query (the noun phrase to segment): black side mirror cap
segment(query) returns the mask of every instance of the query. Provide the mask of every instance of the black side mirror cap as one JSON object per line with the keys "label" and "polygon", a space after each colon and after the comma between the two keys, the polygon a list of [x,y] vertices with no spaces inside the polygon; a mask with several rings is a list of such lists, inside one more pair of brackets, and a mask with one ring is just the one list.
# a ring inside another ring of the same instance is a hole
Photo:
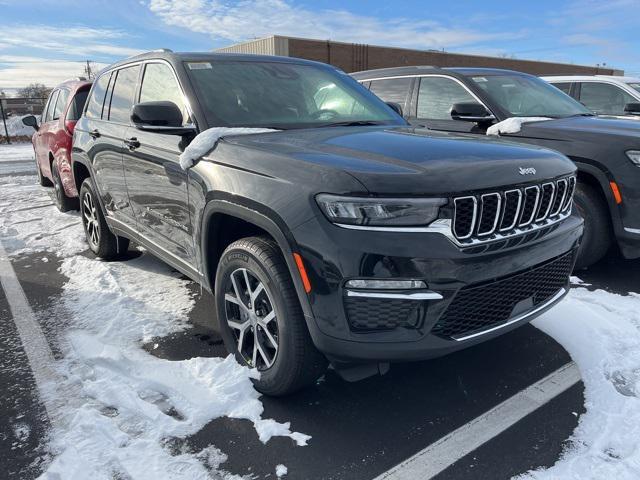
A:
{"label": "black side mirror cap", "polygon": [[474,122],[491,122],[495,121],[495,116],[488,111],[484,106],[478,103],[457,103],[452,106],[451,113],[452,119],[456,120]]}
{"label": "black side mirror cap", "polygon": [[626,104],[624,108],[624,112],[629,114],[632,115],[640,115],[640,102],[638,103],[630,103]]}
{"label": "black side mirror cap", "polygon": [[35,129],[36,131],[40,129],[38,124],[37,119],[34,115],[29,115],[22,118],[22,122],[25,126],[29,126]]}
{"label": "black side mirror cap", "polygon": [[183,117],[182,113],[176,104],[169,101],[140,102],[132,107],[131,120],[137,129],[152,132],[179,135],[195,132],[195,127],[192,125],[183,126]]}
{"label": "black side mirror cap", "polygon": [[401,116],[403,116],[403,111],[401,105],[395,102],[384,102],[397,113]]}

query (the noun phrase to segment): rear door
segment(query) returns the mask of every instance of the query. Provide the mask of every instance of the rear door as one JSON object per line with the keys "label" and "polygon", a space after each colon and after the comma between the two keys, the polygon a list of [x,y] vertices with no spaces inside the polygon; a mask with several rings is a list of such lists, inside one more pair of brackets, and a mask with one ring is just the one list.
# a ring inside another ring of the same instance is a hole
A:
{"label": "rear door", "polygon": [[57,99],[59,94],[59,90],[55,89],[50,96],[46,107],[42,115],[40,127],[36,133],[35,142],[36,157],[42,174],[51,179],[48,141],[52,127],[55,122],[52,120]]}
{"label": "rear door", "polygon": [[[142,234],[166,251],[193,266],[195,262],[192,222],[190,218],[187,185],[187,173],[179,166],[179,155],[184,150],[186,139],[181,136],[145,131],[129,126],[125,137],[129,146],[124,155],[124,167],[130,202]],[[181,87],[171,66],[163,62],[149,62],[144,66],[138,102],[161,101],[170,101],[177,105],[183,113],[183,126],[190,122],[187,106]]]}

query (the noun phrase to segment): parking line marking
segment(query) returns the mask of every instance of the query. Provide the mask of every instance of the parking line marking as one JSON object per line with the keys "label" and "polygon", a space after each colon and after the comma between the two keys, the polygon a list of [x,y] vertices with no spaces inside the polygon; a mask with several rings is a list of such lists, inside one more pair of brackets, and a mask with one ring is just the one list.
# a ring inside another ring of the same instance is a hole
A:
{"label": "parking line marking", "polygon": [[526,388],[480,416],[445,436],[411,457],[377,477],[375,480],[412,480],[419,479],[426,480],[432,478],[463,457],[506,430],[580,381],[581,377],[578,369],[574,362],[570,362],[546,377]]}
{"label": "parking line marking", "polygon": [[50,421],[53,426],[57,426],[61,420],[59,413],[61,405],[67,401],[59,392],[63,380],[55,369],[55,361],[52,351],[29,303],[3,246],[0,241],[0,284],[5,293],[9,307],[23,347],[27,357],[40,397]]}

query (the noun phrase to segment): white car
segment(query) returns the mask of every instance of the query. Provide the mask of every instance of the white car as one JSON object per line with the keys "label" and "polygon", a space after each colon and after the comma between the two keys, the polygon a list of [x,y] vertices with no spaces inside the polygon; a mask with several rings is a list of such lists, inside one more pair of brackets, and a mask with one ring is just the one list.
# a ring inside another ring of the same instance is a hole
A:
{"label": "white car", "polygon": [[542,78],[582,103],[596,114],[610,116],[623,117],[636,116],[640,121],[640,78],[636,77],[596,75],[594,76],[586,75],[584,76],[546,76]]}

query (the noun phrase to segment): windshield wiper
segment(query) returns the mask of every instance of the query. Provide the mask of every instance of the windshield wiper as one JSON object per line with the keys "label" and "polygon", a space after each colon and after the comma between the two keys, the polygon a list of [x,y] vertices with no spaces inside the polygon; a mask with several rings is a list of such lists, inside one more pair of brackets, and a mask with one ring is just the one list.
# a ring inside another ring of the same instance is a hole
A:
{"label": "windshield wiper", "polygon": [[383,121],[363,120],[357,120],[355,121],[350,121],[336,122],[323,124],[318,127],[327,127],[348,126],[365,126],[380,125],[384,125],[388,123]]}
{"label": "windshield wiper", "polygon": [[596,116],[596,114],[592,113],[577,113],[579,114],[574,114],[567,117],[565,118],[578,117],[589,117]]}

